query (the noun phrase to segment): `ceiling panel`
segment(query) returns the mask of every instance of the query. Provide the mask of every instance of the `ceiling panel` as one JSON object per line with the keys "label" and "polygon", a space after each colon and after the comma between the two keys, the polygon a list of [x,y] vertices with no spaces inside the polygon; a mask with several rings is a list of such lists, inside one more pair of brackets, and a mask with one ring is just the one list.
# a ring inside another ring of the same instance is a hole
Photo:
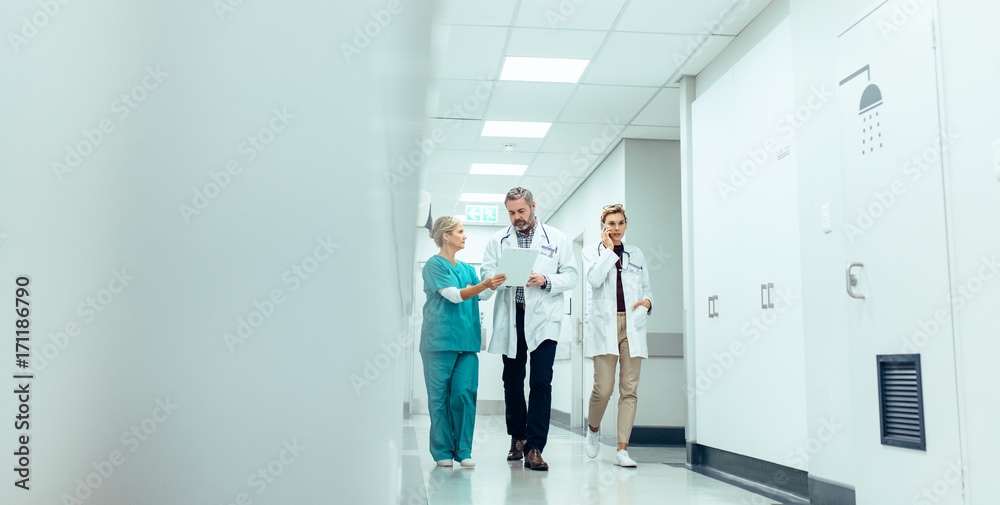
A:
{"label": "ceiling panel", "polygon": [[525,173],[525,176],[540,177],[557,177],[562,174],[565,177],[583,177],[589,169],[591,159],[585,155],[564,153],[539,153],[536,157],[534,161]]}
{"label": "ceiling panel", "polygon": [[593,59],[607,35],[607,31],[563,30],[559,30],[535,28],[513,28],[506,52],[506,56],[519,56],[560,58]]}
{"label": "ceiling panel", "polygon": [[738,35],[772,0],[741,0],[731,14],[714,33],[717,34]]}
{"label": "ceiling panel", "polygon": [[440,129],[444,137],[444,141],[437,144],[438,149],[469,150],[473,150],[482,130],[483,121],[475,120],[466,121],[464,120],[453,120],[431,119],[429,122],[430,132]]}
{"label": "ceiling panel", "polygon": [[425,172],[422,184],[422,189],[434,193],[459,193],[463,191],[463,187],[466,181],[467,175],[458,173],[437,173]]}
{"label": "ceiling panel", "polygon": [[581,85],[560,117],[560,121],[580,123],[596,123],[627,124],[652,97],[658,88],[650,87],[606,86],[599,85]]}
{"label": "ceiling panel", "polygon": [[433,219],[446,215],[457,215],[456,208],[458,204],[459,193],[446,193],[432,192],[431,203],[431,214]]}
{"label": "ceiling panel", "polygon": [[714,59],[718,56],[733,39],[733,36],[723,35],[713,35],[704,40],[704,36],[698,40],[699,46],[692,47],[689,53],[692,53],[690,58],[679,70],[678,75],[697,75]]}
{"label": "ceiling panel", "polygon": [[663,86],[667,80],[686,59],[685,49],[690,37],[685,35],[676,35],[616,32],[611,34],[606,44],[584,75],[583,82],[593,84],[608,84],[654,86]]}
{"label": "ceiling panel", "polygon": [[445,49],[436,63],[434,77],[439,78],[464,79],[493,79],[497,76],[500,60],[507,35],[507,28],[451,25],[436,25],[433,30],[442,32],[436,36],[442,37]]}
{"label": "ceiling panel", "polygon": [[432,117],[468,118],[482,119],[485,108],[493,82],[487,81],[456,79],[434,79],[430,85],[428,104],[428,115]]}
{"label": "ceiling panel", "polygon": [[542,152],[549,153],[607,152],[615,144],[615,140],[625,125],[606,123],[602,124],[594,123],[556,123],[551,127],[545,143],[543,145]]}
{"label": "ceiling panel", "polygon": [[424,165],[424,172],[429,174],[432,173],[439,173],[464,174],[468,173],[473,152],[465,150],[449,150],[437,149],[428,157]]}
{"label": "ceiling panel", "polygon": [[474,175],[470,175],[465,178],[464,185],[462,192],[481,193],[505,193],[510,189],[517,186],[523,176]]}
{"label": "ceiling panel", "polygon": [[532,153],[537,152],[540,148],[544,139],[530,138],[500,137],[480,137],[476,144],[476,151],[491,152],[503,154],[503,145],[506,143],[512,143],[516,144],[516,151],[522,153]]}
{"label": "ceiling panel", "polygon": [[612,27],[626,0],[601,0],[597,1],[565,0],[539,0],[522,2],[514,25],[521,27],[533,27],[575,29],[608,30]]}
{"label": "ceiling panel", "polygon": [[623,138],[645,139],[676,140],[680,139],[680,127],[637,126],[628,126],[623,133]]}
{"label": "ceiling panel", "polygon": [[676,0],[631,0],[615,28],[620,31],[628,31],[685,34],[715,33],[716,30],[724,29],[724,21],[730,11],[738,11],[749,3],[741,0],[737,3],[732,0],[702,0],[695,2]]}
{"label": "ceiling panel", "polygon": [[491,25],[498,26],[509,26],[513,16],[516,0],[440,0],[436,3],[438,8],[435,17],[435,22],[445,24]]}
{"label": "ceiling panel", "polygon": [[515,164],[531,164],[535,156],[535,152],[522,152],[516,148],[514,152],[509,153],[498,151],[477,151],[473,152],[472,158],[471,162],[482,163]]}
{"label": "ceiling panel", "polygon": [[679,88],[662,88],[653,99],[639,114],[630,124],[634,125],[663,126],[669,126],[680,127],[680,92]]}
{"label": "ceiling panel", "polygon": [[575,88],[576,84],[527,82],[499,81],[495,87],[485,119],[496,120],[535,121],[554,122]]}

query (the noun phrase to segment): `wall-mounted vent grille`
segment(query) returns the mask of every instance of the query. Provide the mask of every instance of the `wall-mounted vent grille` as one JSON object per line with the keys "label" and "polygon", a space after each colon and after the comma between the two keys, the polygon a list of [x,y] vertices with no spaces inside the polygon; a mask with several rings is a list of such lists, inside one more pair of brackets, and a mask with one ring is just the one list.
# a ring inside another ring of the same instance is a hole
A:
{"label": "wall-mounted vent grille", "polygon": [[920,357],[919,353],[905,355],[877,355],[881,429],[881,444],[921,450],[926,450],[923,408]]}

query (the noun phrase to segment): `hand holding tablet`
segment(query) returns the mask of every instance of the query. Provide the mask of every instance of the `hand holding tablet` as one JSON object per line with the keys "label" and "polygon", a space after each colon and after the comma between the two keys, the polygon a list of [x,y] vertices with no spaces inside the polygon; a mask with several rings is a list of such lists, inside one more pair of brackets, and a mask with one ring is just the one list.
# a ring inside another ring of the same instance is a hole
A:
{"label": "hand holding tablet", "polygon": [[529,279],[539,251],[535,249],[511,248],[504,250],[502,255],[499,260],[498,267],[495,274],[502,274],[506,275],[507,279],[501,286],[513,286],[518,287],[527,285]]}

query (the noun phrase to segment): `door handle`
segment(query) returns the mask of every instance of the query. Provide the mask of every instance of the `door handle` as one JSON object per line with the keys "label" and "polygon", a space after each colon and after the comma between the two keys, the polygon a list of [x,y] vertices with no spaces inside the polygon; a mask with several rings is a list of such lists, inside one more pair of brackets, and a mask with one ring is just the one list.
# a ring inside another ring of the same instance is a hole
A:
{"label": "door handle", "polygon": [[761,284],[761,308],[763,309],[767,309],[768,305],[765,301],[765,290],[767,289],[767,285],[765,284]]}
{"label": "door handle", "polygon": [[865,299],[864,295],[857,294],[852,290],[858,283],[858,277],[851,271],[855,268],[862,268],[864,263],[856,262],[850,264],[847,268],[846,274],[847,278],[847,292],[850,297],[857,299]]}
{"label": "door handle", "polygon": [[711,317],[719,317],[719,315],[715,310],[715,303],[718,299],[718,295],[713,295],[710,299],[711,308],[710,306]]}
{"label": "door handle", "polygon": [[768,283],[767,286],[767,299],[768,301],[767,308],[774,308],[774,304],[771,300],[771,291],[774,287],[774,283]]}

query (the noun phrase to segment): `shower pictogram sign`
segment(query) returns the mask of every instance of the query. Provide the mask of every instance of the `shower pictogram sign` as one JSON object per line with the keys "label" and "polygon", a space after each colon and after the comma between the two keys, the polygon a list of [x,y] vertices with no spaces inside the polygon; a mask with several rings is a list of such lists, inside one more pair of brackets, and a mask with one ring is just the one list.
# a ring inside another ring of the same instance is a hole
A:
{"label": "shower pictogram sign", "polygon": [[881,150],[884,145],[881,123],[884,118],[881,116],[883,102],[882,93],[878,86],[871,82],[871,72],[868,64],[840,81],[842,87],[861,75],[866,75],[868,85],[864,87],[859,100],[860,136],[860,146],[862,155],[874,154],[877,149]]}

